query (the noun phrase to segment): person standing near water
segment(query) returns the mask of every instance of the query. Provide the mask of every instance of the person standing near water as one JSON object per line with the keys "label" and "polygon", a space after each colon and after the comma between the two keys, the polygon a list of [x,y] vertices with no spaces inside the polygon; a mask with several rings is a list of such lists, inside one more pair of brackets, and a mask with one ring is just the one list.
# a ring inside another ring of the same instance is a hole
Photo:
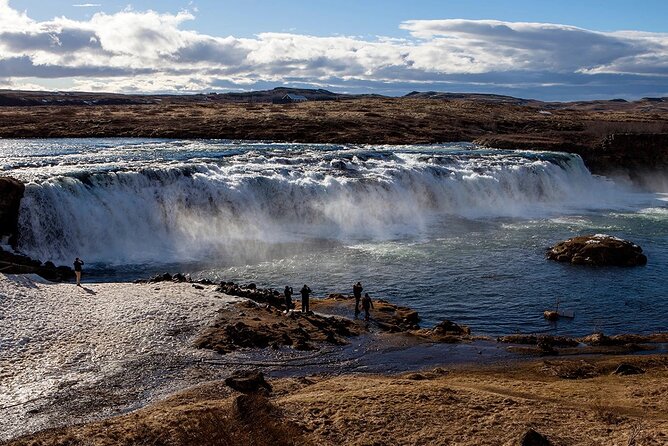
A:
{"label": "person standing near water", "polygon": [[370,297],[368,293],[365,293],[365,294],[361,301],[363,310],[364,310],[365,314],[364,320],[369,322],[370,316],[370,311],[369,313],[370,308],[373,308],[373,304]]}
{"label": "person standing near water", "polygon": [[286,286],[284,290],[284,294],[286,306],[287,308],[286,312],[290,311],[293,307],[292,299],[293,289],[292,287]]}
{"label": "person standing near water", "polygon": [[301,312],[306,314],[309,310],[309,301],[310,293],[312,292],[310,288],[309,288],[305,283],[303,287],[300,291],[302,298],[302,303]]}
{"label": "person standing near water", "polygon": [[357,283],[353,285],[353,293],[355,300],[355,317],[359,316],[360,311],[359,306],[362,295],[362,292],[363,288],[361,282],[358,281]]}
{"label": "person standing near water", "polygon": [[80,280],[81,282],[82,267],[84,263],[80,258],[76,257],[74,263],[73,262],[74,268],[74,270],[76,278],[76,285],[80,287],[81,287],[81,285]]}

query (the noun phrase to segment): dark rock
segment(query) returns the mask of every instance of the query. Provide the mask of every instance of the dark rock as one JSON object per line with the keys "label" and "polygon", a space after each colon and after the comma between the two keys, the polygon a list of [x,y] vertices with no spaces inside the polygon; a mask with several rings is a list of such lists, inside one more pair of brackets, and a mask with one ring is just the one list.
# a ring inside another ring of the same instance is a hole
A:
{"label": "dark rock", "polygon": [[641,266],[647,264],[647,257],[642,253],[642,249],[634,243],[604,234],[595,234],[575,237],[559,243],[548,250],[547,259],[563,262],[569,262],[575,265],[608,266]]}
{"label": "dark rock", "polygon": [[471,331],[469,327],[458,324],[448,320],[443,320],[442,322],[436,325],[433,329],[434,334],[445,335],[449,334],[460,335],[470,335]]}
{"label": "dark rock", "polygon": [[193,288],[201,290],[205,288],[204,287],[200,285],[196,284],[192,284]]}
{"label": "dark rock", "polygon": [[539,433],[532,428],[529,428],[524,434],[520,440],[520,446],[551,446],[551,442],[543,435]]}
{"label": "dark rock", "polygon": [[258,371],[236,371],[229,377],[225,379],[225,384],[233,389],[244,393],[267,392],[271,392],[272,388],[270,384],[266,382],[263,373]]}
{"label": "dark rock", "polygon": [[47,262],[43,266],[41,261],[32,259],[30,257],[17,253],[4,251],[0,247],[0,268],[4,273],[13,274],[36,274],[48,280],[56,282],[66,281],[74,277],[74,273],[71,268],[64,266],[60,266],[56,267],[52,262]]}
{"label": "dark rock", "polygon": [[614,374],[623,376],[641,374],[645,373],[645,371],[638,367],[631,364],[625,363],[621,363],[616,369],[613,373]]}
{"label": "dark rock", "polygon": [[176,273],[176,274],[172,276],[172,281],[182,283],[180,282],[185,282],[189,280],[187,278],[184,274],[180,273]]}
{"label": "dark rock", "polygon": [[25,191],[25,185],[21,182],[13,178],[7,177],[0,177],[0,241],[6,238],[8,244],[15,249],[17,248],[18,234],[18,226],[20,203]]}

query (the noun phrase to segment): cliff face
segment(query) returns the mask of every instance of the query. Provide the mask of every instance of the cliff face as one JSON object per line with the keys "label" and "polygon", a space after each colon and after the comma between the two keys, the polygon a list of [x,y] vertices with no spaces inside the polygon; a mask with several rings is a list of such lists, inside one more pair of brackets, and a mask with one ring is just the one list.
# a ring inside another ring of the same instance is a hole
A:
{"label": "cliff face", "polygon": [[607,135],[598,146],[583,155],[590,169],[595,172],[605,174],[626,174],[635,182],[643,185],[646,181],[646,175],[649,179],[653,173],[668,172],[668,133],[640,134],[623,133]]}
{"label": "cliff face", "polygon": [[18,236],[18,223],[20,202],[23,196],[25,189],[24,184],[14,178],[6,177],[0,177],[0,239],[4,243],[8,243],[15,248]]}

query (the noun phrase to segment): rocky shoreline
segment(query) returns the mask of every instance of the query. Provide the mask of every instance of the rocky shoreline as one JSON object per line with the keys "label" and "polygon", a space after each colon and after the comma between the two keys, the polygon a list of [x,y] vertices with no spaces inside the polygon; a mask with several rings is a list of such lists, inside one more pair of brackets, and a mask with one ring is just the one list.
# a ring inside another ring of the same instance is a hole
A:
{"label": "rocky shoreline", "polygon": [[195,347],[213,350],[223,355],[244,348],[268,348],[279,349],[286,346],[299,351],[319,350],[323,345],[341,346],[348,344],[351,338],[367,333],[384,333],[409,337],[418,342],[437,343],[457,343],[481,341],[494,341],[500,344],[507,344],[506,350],[522,356],[566,356],[596,354],[626,354],[666,349],[663,344],[668,344],[668,333],[607,335],[598,332],[582,337],[571,337],[541,334],[519,334],[500,336],[494,339],[486,336],[475,336],[469,327],[445,320],[431,328],[420,328],[420,317],[417,311],[379,299],[375,299],[370,322],[353,317],[354,299],[353,295],[333,294],[323,298],[312,298],[310,307],[313,311],[301,313],[298,305],[295,310],[288,310],[283,295],[276,290],[260,288],[254,283],[245,285],[222,281],[218,285],[206,279],[193,282],[187,275],[166,273],[139,283],[191,283],[196,287],[215,287],[216,292],[246,299],[219,315],[214,323],[202,331],[194,342]]}
{"label": "rocky shoreline", "polygon": [[[631,351],[658,352],[668,340],[668,333],[645,336],[593,336],[577,340],[531,335],[494,340],[475,336],[468,328],[446,321],[431,329],[419,328],[419,314],[408,308],[375,299],[370,322],[354,319],[354,299],[345,295],[334,295],[312,300],[313,315],[287,311],[279,293],[250,284],[216,283],[207,280],[193,281],[181,274],[165,274],[137,284],[87,284],[81,289],[72,285],[38,282],[28,276],[0,276],[0,292],[9,297],[3,304],[13,315],[7,328],[14,338],[11,357],[0,379],[6,423],[19,434],[36,431],[48,426],[57,428],[8,441],[11,445],[79,443],[94,436],[96,445],[158,441],[163,444],[201,444],[201,438],[227,438],[233,445],[266,437],[270,444],[291,444],[292,438],[335,444],[355,444],[338,429],[321,430],[334,422],[334,413],[321,415],[316,428],[303,418],[288,416],[291,422],[286,425],[282,413],[293,414],[297,410],[337,410],[336,392],[317,390],[317,402],[312,400],[310,386],[318,383],[340,389],[346,381],[396,411],[438,410],[428,404],[432,397],[414,401],[416,385],[440,383],[448,388],[457,379],[479,378],[475,395],[484,395],[488,385],[509,379],[512,370],[541,368],[540,379],[557,380],[610,379],[608,373],[627,363],[640,369],[622,368],[655,390],[665,392],[653,382],[666,355],[655,355],[655,363],[643,356],[610,359],[615,363],[587,359],[591,353],[617,353]],[[379,353],[379,361],[400,357],[405,345],[426,347],[421,354],[434,355],[429,346],[455,342],[460,347],[496,343],[499,350],[511,349],[504,360],[513,366],[496,369],[483,366],[475,355],[460,363],[447,362],[450,369],[414,370],[402,375],[375,376],[342,366],[325,367],[326,353],[346,349],[354,341],[356,350],[366,344]],[[271,364],[267,384],[251,384],[240,372]],[[447,405],[465,415],[475,413],[478,396],[462,405],[451,400]],[[272,371],[286,366],[296,366],[288,378],[272,378]],[[541,433],[556,438],[565,433],[539,425]],[[230,419],[245,433],[240,438],[222,426],[231,426]],[[526,361],[527,355],[550,356],[537,365]],[[514,424],[513,436],[521,437],[528,427]],[[47,380],[33,389],[38,397],[30,399],[32,388],[44,372]],[[529,374],[516,379],[516,386],[536,378]],[[299,357],[314,364],[303,369]],[[148,427],[159,412],[161,423]],[[285,404],[299,400],[299,408]],[[413,432],[415,441],[425,433]],[[242,420],[262,420],[260,425]],[[380,390],[388,384],[394,391]],[[17,342],[30,335],[28,343]],[[275,429],[273,437],[265,429]]]}

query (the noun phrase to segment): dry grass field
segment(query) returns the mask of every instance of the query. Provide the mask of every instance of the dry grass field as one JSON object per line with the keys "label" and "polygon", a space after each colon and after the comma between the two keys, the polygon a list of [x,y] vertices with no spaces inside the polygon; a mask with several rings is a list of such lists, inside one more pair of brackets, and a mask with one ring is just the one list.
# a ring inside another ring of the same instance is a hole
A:
{"label": "dry grass field", "polygon": [[[136,412],[99,422],[44,432],[12,441],[10,446],[63,445],[350,445],[516,445],[530,427],[542,434],[554,445],[570,446],[607,445],[666,445],[668,438],[668,356],[650,356],[562,359],[553,359],[488,367],[463,367],[450,370],[441,369],[398,376],[346,375],[331,377],[320,376],[271,380],[274,390],[270,396],[240,394],[217,382],[206,383]],[[630,363],[645,370],[642,374],[623,376],[612,373],[620,363]],[[586,368],[588,378],[568,379],[561,376],[578,376],[573,370]]]}

